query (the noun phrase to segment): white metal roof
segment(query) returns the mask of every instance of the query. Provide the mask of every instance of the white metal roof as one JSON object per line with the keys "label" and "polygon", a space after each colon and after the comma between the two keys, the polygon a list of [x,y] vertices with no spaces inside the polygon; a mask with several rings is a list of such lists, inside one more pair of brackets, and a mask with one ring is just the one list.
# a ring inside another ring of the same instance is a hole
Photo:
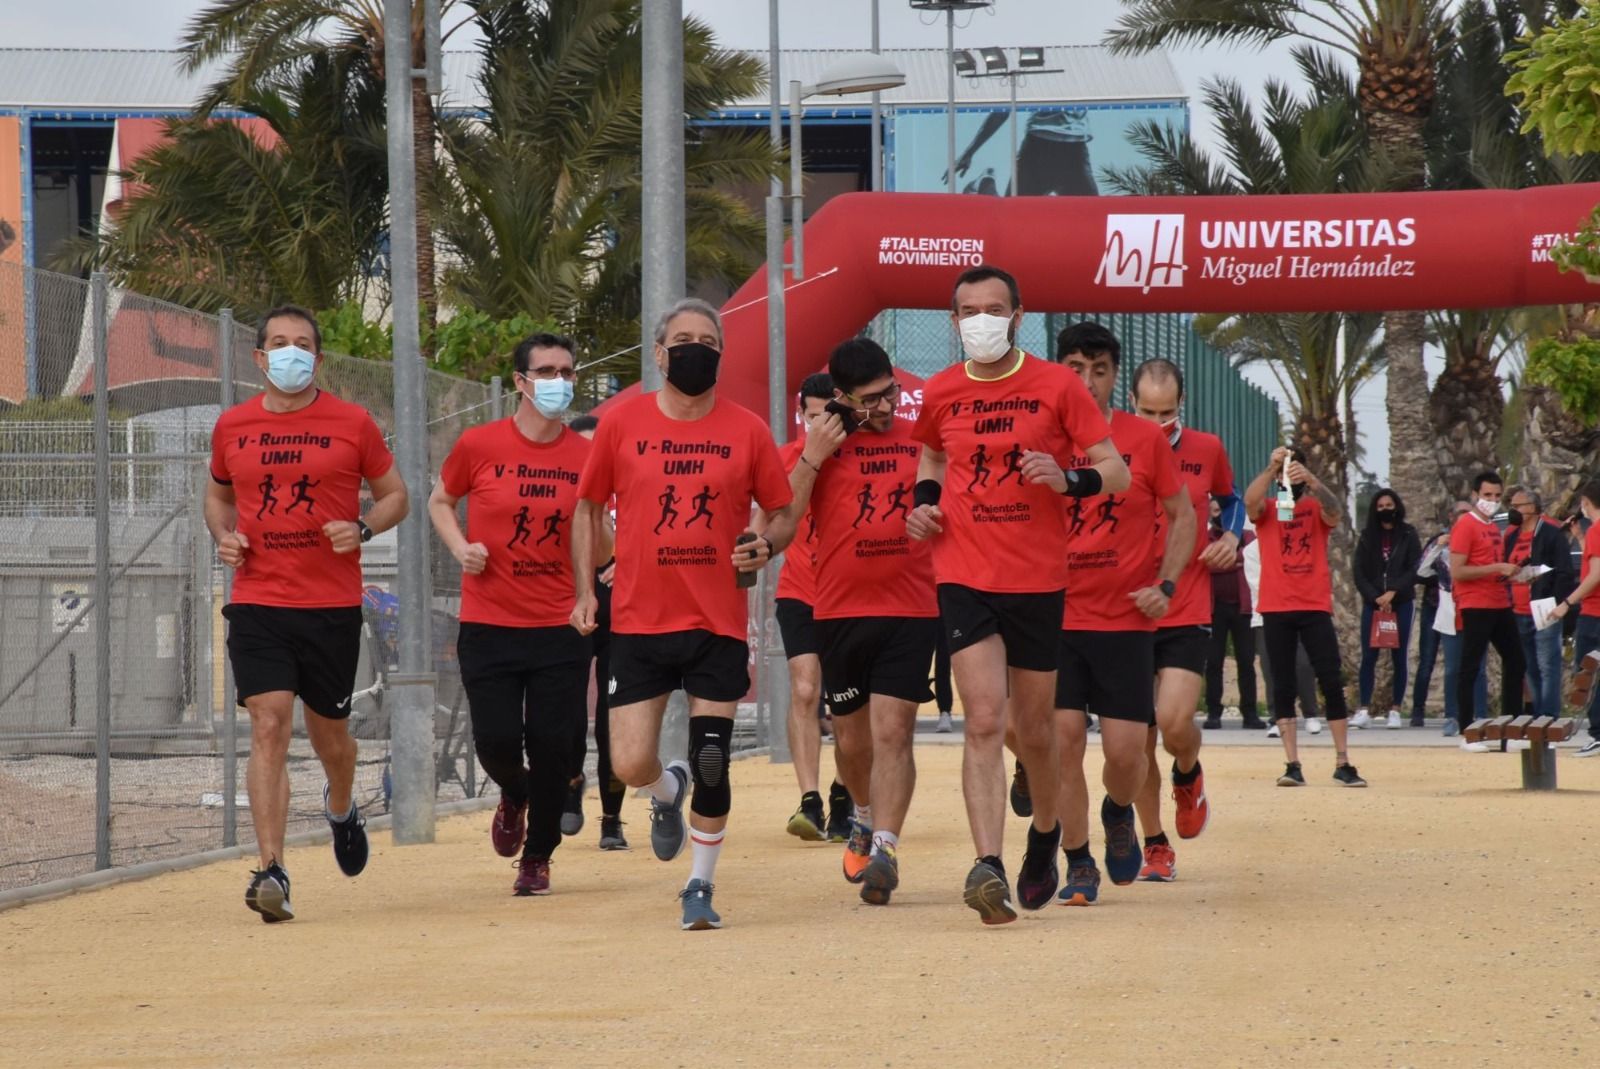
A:
{"label": "white metal roof", "polygon": [[[186,110],[217,76],[221,63],[188,75],[181,70],[181,52],[157,50],[0,49],[0,107],[124,112]],[[1137,56],[1114,56],[1099,46],[1046,47],[1045,66],[1063,68],[1063,73],[1031,75],[1018,82],[1018,101],[1070,102],[1184,100],[1188,95],[1166,55],[1158,52]],[[907,74],[906,86],[881,94],[883,103],[902,106],[935,105],[947,99],[946,61],[943,49],[886,49],[883,53]],[[444,66],[445,100],[449,106],[476,107],[482,102],[473,78],[480,59],[476,51],[446,52]],[[780,78],[812,82],[843,57],[866,50],[794,50],[781,53]],[[1003,78],[956,78],[957,103],[1005,102],[1010,88]],[[764,87],[754,98],[731,103],[730,107],[766,107],[768,95]],[[832,98],[838,106],[849,107],[867,97]],[[752,53],[765,61],[766,52]]]}

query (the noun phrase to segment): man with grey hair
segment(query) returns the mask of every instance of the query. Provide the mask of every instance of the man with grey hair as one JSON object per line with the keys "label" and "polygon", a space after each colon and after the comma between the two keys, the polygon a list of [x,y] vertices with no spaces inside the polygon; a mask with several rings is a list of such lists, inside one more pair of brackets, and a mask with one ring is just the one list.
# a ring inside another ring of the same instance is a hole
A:
{"label": "man with grey hair", "polygon": [[[579,485],[572,534],[576,602],[571,624],[586,635],[596,627],[593,540],[608,502],[615,498],[616,568],[612,599],[609,693],[613,772],[629,786],[646,788],[652,797],[651,844],[659,860],[673,860],[690,840],[694,864],[681,896],[683,930],[718,929],[722,920],[712,907],[713,879],[732,800],[728,781],[734,712],[749,688],[746,591],[758,570],[791,541],[796,525],[788,477],[768,427],[750,411],[714,395],[723,337],[718,311],[702,301],[685,299],[668,308],[655,329],[654,359],[664,378],[662,390],[622,401],[601,423]],[[662,719],[671,691],[686,690],[690,703],[688,762],[677,760],[664,767],[658,757]],[[691,498],[701,505],[691,526],[671,504]],[[688,829],[682,813],[693,786]],[[752,521],[752,501],[761,507]]]}
{"label": "man with grey hair", "polygon": [[1559,601],[1571,594],[1577,585],[1569,544],[1561,526],[1543,515],[1543,498],[1532,487],[1518,486],[1509,495],[1507,528],[1504,535],[1506,560],[1515,565],[1544,566],[1550,569],[1530,582],[1511,583],[1512,604],[1525,661],[1525,676],[1531,695],[1532,714],[1538,716],[1559,716],[1561,693],[1563,630],[1558,622],[1539,630],[1534,624],[1532,601],[1544,599]]}

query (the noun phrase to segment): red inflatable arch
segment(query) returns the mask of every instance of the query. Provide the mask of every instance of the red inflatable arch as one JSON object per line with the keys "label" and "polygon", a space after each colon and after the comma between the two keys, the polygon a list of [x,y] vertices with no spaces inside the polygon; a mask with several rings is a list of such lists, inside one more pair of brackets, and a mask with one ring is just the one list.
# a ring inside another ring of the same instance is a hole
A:
{"label": "red inflatable arch", "polygon": [[[1005,198],[935,194],[852,194],[835,197],[805,225],[806,280],[797,284],[787,277],[788,392],[794,393],[804,375],[822,365],[835,343],[859,331],[877,312],[892,308],[948,309],[953,280],[962,269],[983,261],[1003,266],[1018,277],[1025,307],[1037,310],[1092,309],[1101,312],[1367,311],[1541,305],[1592,300],[1597,291],[1578,274],[1561,274],[1548,257],[1552,241],[1571,233],[1600,199],[1600,183],[1504,191],[1312,196]],[[724,305],[725,353],[718,387],[723,394],[764,415],[768,406],[766,276],[762,269]]]}

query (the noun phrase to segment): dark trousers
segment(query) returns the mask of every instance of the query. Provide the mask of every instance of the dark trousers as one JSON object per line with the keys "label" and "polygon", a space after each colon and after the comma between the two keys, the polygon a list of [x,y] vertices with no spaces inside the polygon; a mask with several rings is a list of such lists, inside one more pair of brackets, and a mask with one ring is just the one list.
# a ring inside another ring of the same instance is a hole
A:
{"label": "dark trousers", "polygon": [[[1387,651],[1392,659],[1393,671],[1391,706],[1397,711],[1402,707],[1406,687],[1407,665],[1407,653],[1414,609],[1413,601],[1393,606],[1391,611],[1396,615],[1399,631],[1399,647]],[[1358,677],[1359,704],[1363,707],[1370,706],[1375,686],[1377,662],[1383,650],[1370,646],[1372,618],[1377,609],[1375,603],[1364,603],[1361,620],[1362,657]]]}
{"label": "dark trousers", "polygon": [[1430,685],[1432,672],[1439,652],[1441,635],[1434,628],[1438,604],[1423,603],[1418,624],[1419,630],[1418,662],[1413,689],[1413,719],[1423,719],[1425,715],[1425,705]]}
{"label": "dark trousers", "polygon": [[1254,632],[1250,624],[1251,614],[1241,612],[1239,604],[1225,601],[1214,601],[1213,620],[1205,672],[1207,718],[1219,718],[1222,712],[1223,672],[1228,639],[1232,636],[1237,670],[1241,713],[1246,720],[1258,716]]}
{"label": "dark trousers", "polygon": [[[597,596],[596,629],[591,636],[593,653],[595,692],[593,726],[597,758],[597,785],[604,817],[619,817],[627,787],[613,774],[609,744],[609,683],[611,586],[597,581],[595,587]],[[574,779],[583,773],[587,754],[587,729],[575,736],[569,776]]]}
{"label": "dark trousers", "polygon": [[1488,649],[1492,645],[1501,658],[1502,674],[1501,715],[1513,717],[1520,715],[1522,706],[1522,685],[1526,666],[1514,613],[1510,608],[1498,609],[1460,609],[1462,647],[1460,667],[1456,679],[1458,724],[1464,728],[1472,719],[1472,685],[1483,667]]}
{"label": "dark trousers", "polygon": [[1273,686],[1271,700],[1274,720],[1294,718],[1297,644],[1303,646],[1322,694],[1327,720],[1346,720],[1348,713],[1344,692],[1337,635],[1329,611],[1263,612],[1263,628],[1267,656],[1271,663]]}
{"label": "dark trousers", "polygon": [[560,840],[560,818],[570,779],[572,740],[584,734],[590,641],[570,627],[516,628],[462,622],[457,647],[463,682],[469,701],[476,749],[482,767],[510,799],[528,803],[528,829],[524,855],[548,859]]}

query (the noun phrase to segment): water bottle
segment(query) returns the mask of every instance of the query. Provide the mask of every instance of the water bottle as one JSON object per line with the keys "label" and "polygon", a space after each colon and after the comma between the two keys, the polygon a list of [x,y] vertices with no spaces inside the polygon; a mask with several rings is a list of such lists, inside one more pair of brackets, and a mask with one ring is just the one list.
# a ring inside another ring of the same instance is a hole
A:
{"label": "water bottle", "polygon": [[1289,469],[1292,458],[1292,453],[1286,453],[1279,483],[1279,488],[1276,500],[1277,517],[1280,522],[1288,522],[1294,519],[1296,504],[1290,484]]}

